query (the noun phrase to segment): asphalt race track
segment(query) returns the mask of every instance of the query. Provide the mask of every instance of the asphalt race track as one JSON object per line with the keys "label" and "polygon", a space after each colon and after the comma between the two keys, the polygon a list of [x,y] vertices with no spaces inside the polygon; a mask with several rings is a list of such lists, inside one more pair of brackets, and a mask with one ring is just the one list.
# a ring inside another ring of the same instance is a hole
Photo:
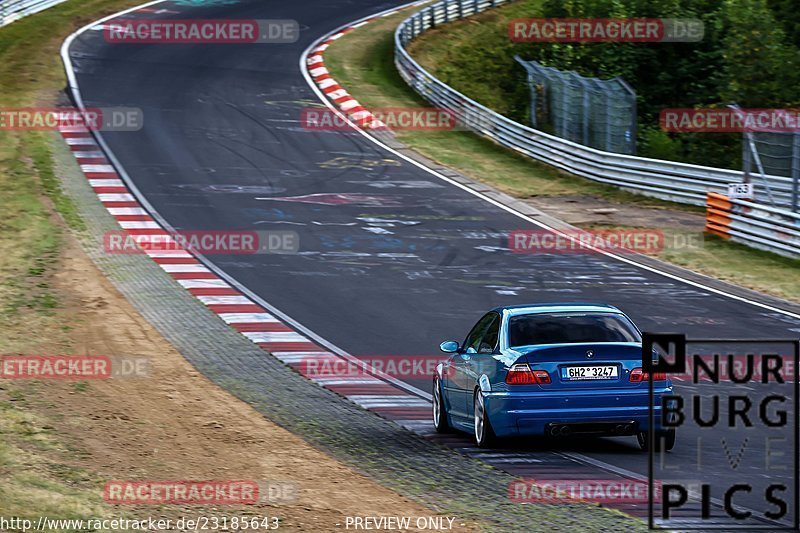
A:
{"label": "asphalt race track", "polygon": [[[124,106],[142,108],[145,126],[138,132],[104,132],[105,140],[147,202],[176,230],[293,230],[300,235],[300,253],[289,255],[209,255],[208,260],[261,298],[351,355],[372,356],[433,354],[441,340],[462,338],[481,313],[497,305],[555,301],[596,301],[614,304],[630,315],[643,330],[684,332],[691,338],[798,338],[800,320],[688,285],[604,256],[592,254],[519,254],[507,250],[507,232],[535,226],[386,152],[357,132],[309,131],[299,123],[302,109],[320,104],[299,68],[301,55],[315,40],[346,23],[402,3],[334,0],[259,1],[209,0],[205,3],[172,1],[153,6],[167,11],[134,16],[223,19],[296,19],[301,24],[301,40],[293,44],[141,45],[106,43],[101,30],[84,31],[69,49],[86,107]],[[640,452],[633,438],[563,444],[569,452],[646,475],[647,455]],[[545,460],[564,461],[550,445],[537,445],[529,449]],[[691,462],[695,446],[679,444],[671,460]],[[429,380],[415,377],[408,382],[428,392]],[[763,508],[760,496],[740,499],[745,504]],[[514,444],[510,454],[528,450],[527,444]],[[738,474],[720,466],[720,476]],[[696,435],[681,435],[685,443]]]}

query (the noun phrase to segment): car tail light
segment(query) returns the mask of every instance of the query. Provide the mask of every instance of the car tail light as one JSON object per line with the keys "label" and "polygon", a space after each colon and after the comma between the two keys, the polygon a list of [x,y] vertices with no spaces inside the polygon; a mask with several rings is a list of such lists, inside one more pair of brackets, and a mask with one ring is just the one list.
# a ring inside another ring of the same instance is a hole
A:
{"label": "car tail light", "polygon": [[[649,379],[648,373],[643,372],[642,368],[635,368],[631,370],[629,378],[630,382],[637,383],[645,381]],[[654,381],[662,381],[667,379],[666,373],[654,373],[653,376]]]}
{"label": "car tail light", "polygon": [[550,376],[548,372],[543,370],[531,370],[528,364],[514,364],[508,371],[506,379],[506,383],[512,385],[535,384],[550,384],[551,382]]}

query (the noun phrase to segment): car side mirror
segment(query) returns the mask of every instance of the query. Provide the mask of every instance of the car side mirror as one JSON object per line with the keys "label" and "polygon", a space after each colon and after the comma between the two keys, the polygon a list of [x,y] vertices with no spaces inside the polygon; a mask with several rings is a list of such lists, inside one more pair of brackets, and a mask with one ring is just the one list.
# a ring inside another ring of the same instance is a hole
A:
{"label": "car side mirror", "polygon": [[460,346],[458,342],[454,341],[445,341],[440,344],[440,350],[445,353],[454,353],[458,352]]}

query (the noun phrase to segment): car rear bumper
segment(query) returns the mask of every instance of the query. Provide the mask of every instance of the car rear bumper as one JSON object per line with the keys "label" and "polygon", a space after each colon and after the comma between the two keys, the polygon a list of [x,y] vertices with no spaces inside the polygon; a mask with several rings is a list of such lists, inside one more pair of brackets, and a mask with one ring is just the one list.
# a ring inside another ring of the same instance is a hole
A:
{"label": "car rear bumper", "polygon": [[[645,388],[641,390],[570,391],[570,393],[529,393],[507,392],[484,393],[485,403],[493,430],[500,437],[523,435],[582,434],[607,435],[628,435],[649,430],[649,391]],[[661,395],[672,393],[671,388],[662,388],[654,390],[654,417],[656,429],[660,429],[661,407]]]}

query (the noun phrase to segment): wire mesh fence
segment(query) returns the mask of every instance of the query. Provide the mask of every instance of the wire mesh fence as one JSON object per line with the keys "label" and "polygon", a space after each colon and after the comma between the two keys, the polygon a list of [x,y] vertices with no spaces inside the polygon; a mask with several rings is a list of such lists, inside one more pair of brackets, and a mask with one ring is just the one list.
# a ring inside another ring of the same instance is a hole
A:
{"label": "wire mesh fence", "polygon": [[743,136],[743,169],[746,175],[756,172],[762,174],[788,177],[792,179],[792,187],[790,203],[790,209],[795,212],[800,212],[800,132],[758,132]]}
{"label": "wire mesh fence", "polygon": [[559,137],[588,146],[610,152],[634,155],[636,151],[636,126],[637,122],[636,93],[622,78],[604,79],[584,77],[574,72],[567,72],[544,66],[535,61],[526,61],[515,55],[515,60],[526,69],[531,101],[530,107],[531,127],[549,132]]}

